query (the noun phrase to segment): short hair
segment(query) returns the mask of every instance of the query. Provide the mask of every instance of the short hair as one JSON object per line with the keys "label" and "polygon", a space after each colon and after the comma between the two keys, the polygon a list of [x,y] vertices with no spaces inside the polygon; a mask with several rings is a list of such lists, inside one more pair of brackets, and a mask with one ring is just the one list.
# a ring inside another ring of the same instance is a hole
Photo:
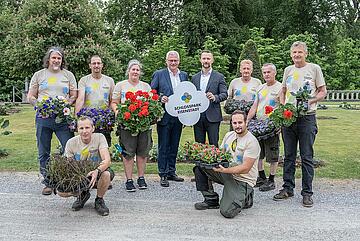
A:
{"label": "short hair", "polygon": [[232,117],[235,115],[243,115],[245,122],[247,118],[247,116],[246,112],[239,110],[235,110],[231,115],[231,125],[232,123]]}
{"label": "short hair", "polygon": [[135,59],[133,59],[129,61],[127,69],[125,75],[128,76],[130,70],[133,65],[138,65],[140,69],[140,75],[142,75],[142,65],[139,60]]}
{"label": "short hair", "polygon": [[89,65],[91,63],[91,59],[94,58],[100,58],[102,61],[102,58],[98,55],[97,54],[90,56],[90,58],[88,60]]}
{"label": "short hair", "polygon": [[241,67],[241,66],[245,64],[249,64],[251,69],[253,69],[253,62],[252,61],[248,59],[245,59],[241,61],[240,64],[240,69]]}
{"label": "short hair", "polygon": [[308,52],[307,44],[305,42],[299,41],[295,41],[291,46],[290,50],[291,52],[294,48],[298,47],[302,47],[307,54]]}
{"label": "short hair", "polygon": [[265,63],[264,65],[263,63],[262,69],[266,67],[270,67],[276,72],[277,72],[276,67],[273,63]]}
{"label": "short hair", "polygon": [[166,55],[166,61],[168,59],[170,55],[176,55],[176,56],[180,62],[180,56],[178,52],[173,50],[170,51],[168,51]]}
{"label": "short hair", "polygon": [[200,54],[200,57],[203,53],[207,53],[212,55],[213,57],[213,53],[209,50],[205,49],[206,50],[202,50]]}
{"label": "short hair", "polygon": [[43,59],[43,66],[44,68],[48,68],[49,66],[49,62],[51,54],[54,53],[54,52],[59,54],[62,58],[62,62],[60,68],[60,69],[64,69],[66,64],[64,53],[64,51],[61,47],[51,46],[47,51]]}
{"label": "short hair", "polygon": [[94,122],[93,121],[90,117],[86,116],[80,116],[77,121],[77,125],[79,126],[79,122],[81,121],[85,121],[88,120],[90,122],[92,126],[94,126]]}

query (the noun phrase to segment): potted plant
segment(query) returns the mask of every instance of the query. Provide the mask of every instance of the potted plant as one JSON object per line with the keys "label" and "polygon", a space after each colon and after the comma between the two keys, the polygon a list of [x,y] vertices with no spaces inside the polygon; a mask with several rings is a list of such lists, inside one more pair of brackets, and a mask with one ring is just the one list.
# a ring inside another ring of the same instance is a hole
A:
{"label": "potted plant", "polygon": [[156,92],[156,90],[152,90],[148,92],[139,90],[135,93],[131,92],[127,92],[125,95],[126,99],[124,104],[118,104],[118,108],[119,112],[117,116],[117,122],[126,130],[128,130],[135,136],[142,132],[149,130],[152,125],[162,118],[164,111],[161,103],[159,100],[159,96]]}
{"label": "potted plant", "polygon": [[249,111],[254,102],[253,101],[249,101],[232,99],[227,99],[224,106],[224,110],[226,114],[232,114],[235,110],[239,110],[243,111],[247,114]]}
{"label": "potted plant", "polygon": [[48,167],[48,173],[51,187],[53,187],[55,191],[59,196],[63,197],[78,196],[81,192],[89,189],[89,185],[90,181],[86,174],[93,170],[97,168],[97,164],[92,161],[88,160],[80,160],[78,161],[72,158],[67,158],[64,156],[55,154],[51,156],[50,161]]}
{"label": "potted plant", "polygon": [[259,140],[264,140],[273,137],[278,132],[279,128],[277,127],[276,126],[272,120],[268,118],[264,118],[266,119],[251,119],[248,124],[247,127],[250,132]]}
{"label": "potted plant", "polygon": [[268,114],[270,119],[274,124],[277,128],[279,128],[283,126],[288,128],[291,124],[295,122],[298,115],[298,113],[297,109],[294,105],[290,103],[286,103],[285,105],[280,104],[277,108],[273,109],[274,108],[268,106],[267,105],[268,109],[267,115]]}
{"label": "potted plant", "polygon": [[186,157],[186,159],[191,160],[198,166],[203,167],[207,169],[211,169],[220,165],[224,167],[229,167],[229,161],[230,161],[232,157],[230,153],[220,149],[213,145],[197,143],[197,142],[192,143],[188,142],[186,142],[183,148],[184,148]]}
{"label": "potted plant", "polygon": [[94,124],[95,129],[97,132],[104,133],[109,133],[112,131],[115,124],[115,115],[113,111],[107,108],[96,108],[84,107],[77,113],[77,117],[86,116],[91,118]]}

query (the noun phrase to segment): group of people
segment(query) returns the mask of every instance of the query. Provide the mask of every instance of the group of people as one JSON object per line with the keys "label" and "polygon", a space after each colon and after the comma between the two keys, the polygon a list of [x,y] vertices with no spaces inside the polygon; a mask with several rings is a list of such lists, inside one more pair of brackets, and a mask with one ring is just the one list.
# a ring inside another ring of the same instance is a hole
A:
{"label": "group of people", "polygon": [[[201,71],[193,76],[190,81],[195,85],[197,90],[205,93],[210,103],[208,109],[200,115],[200,120],[193,126],[195,142],[206,143],[218,146],[220,125],[223,119],[220,103],[230,98],[254,102],[248,114],[237,109],[231,116],[232,131],[226,133],[220,147],[233,154],[228,169],[220,166],[211,170],[197,166],[193,168],[197,189],[204,195],[204,201],[195,204],[195,209],[199,210],[220,208],[220,213],[227,218],[235,217],[242,209],[249,208],[253,205],[254,187],[259,187],[260,191],[267,191],[275,189],[275,176],[279,155],[280,138],[278,133],[269,139],[258,141],[247,129],[247,124],[251,118],[269,118],[265,110],[265,105],[276,108],[279,104],[292,103],[296,104],[296,100],[291,93],[295,93],[306,84],[311,87],[311,97],[307,114],[300,117],[289,127],[283,127],[281,131],[284,144],[283,188],[272,198],[276,200],[284,200],[294,195],[295,181],[295,163],[298,144],[302,161],[302,187],[303,205],[310,208],[313,204],[312,195],[312,182],[314,174],[313,157],[313,146],[317,132],[316,119],[316,104],[326,96],[326,87],[321,68],[317,65],[306,61],[308,51],[305,43],[297,41],[290,47],[290,55],[294,64],[285,69],[282,84],[276,80],[276,66],[270,63],[262,65],[262,72],[265,83],[251,76],[253,68],[251,60],[242,60],[240,64],[241,77],[232,80],[228,89],[223,75],[212,68],[214,57],[210,51],[202,51],[200,55]],[[73,74],[65,69],[64,51],[60,48],[51,47],[44,57],[44,68],[33,75],[28,95],[29,102],[34,105],[45,97],[64,96],[70,104],[75,104],[75,113],[84,107],[93,107],[110,108],[118,115],[117,104],[125,102],[127,92],[148,91],[155,89],[159,95],[161,103],[166,104],[181,81],[189,81],[188,74],[179,69],[180,59],[179,52],[169,51],[165,58],[166,68],[154,72],[150,85],[140,80],[142,67],[138,60],[130,60],[126,74],[129,78],[115,84],[113,79],[102,73],[103,64],[99,55],[91,56],[89,66],[92,73],[80,79],[78,88]],[[73,137],[66,123],[56,123],[54,118],[36,118],[36,133],[39,155],[40,171],[44,178],[43,182],[45,186],[42,193],[49,196],[52,192],[47,173],[47,166],[49,161],[52,133],[55,133],[65,151],[64,155],[78,160],[96,156],[99,164],[95,170],[87,174],[92,177],[90,187],[97,186],[97,196],[95,200],[95,209],[102,215],[109,215],[109,210],[105,204],[103,197],[111,184],[114,174],[110,167],[111,161],[108,149],[111,142],[111,133],[94,133],[95,129],[91,118],[81,116],[78,120],[78,136]],[[185,181],[176,174],[176,161],[183,124],[175,117],[165,111],[164,115],[156,125],[158,140],[158,170],[161,187],[169,187],[169,181]],[[135,136],[119,124],[117,131],[119,142],[124,148],[123,158],[126,180],[125,185],[126,191],[132,192],[137,191],[132,176],[135,157],[138,175],[136,184],[139,189],[147,189],[147,184],[144,177],[147,157],[152,146],[152,130],[142,132]],[[77,198],[73,205],[73,210],[80,210],[90,197],[90,191],[84,191]],[[221,200],[211,185],[215,182],[224,185],[223,194]],[[264,160],[270,163],[270,173],[267,179],[264,169]]]}

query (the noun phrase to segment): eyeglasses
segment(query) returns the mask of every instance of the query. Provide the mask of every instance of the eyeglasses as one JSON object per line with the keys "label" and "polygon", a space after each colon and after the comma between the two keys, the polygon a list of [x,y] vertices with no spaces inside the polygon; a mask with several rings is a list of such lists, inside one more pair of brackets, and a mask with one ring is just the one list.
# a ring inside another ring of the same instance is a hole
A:
{"label": "eyeglasses", "polygon": [[167,62],[175,63],[180,61],[178,60],[167,60]]}

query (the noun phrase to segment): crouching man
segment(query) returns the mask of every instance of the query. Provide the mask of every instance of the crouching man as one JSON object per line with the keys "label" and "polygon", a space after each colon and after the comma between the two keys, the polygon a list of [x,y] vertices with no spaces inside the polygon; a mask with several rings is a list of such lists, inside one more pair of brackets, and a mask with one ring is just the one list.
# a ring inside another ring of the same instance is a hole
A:
{"label": "crouching man", "polygon": [[[109,210],[105,204],[103,197],[108,189],[110,183],[114,177],[114,173],[110,166],[111,163],[110,156],[106,139],[104,135],[100,133],[93,133],[95,129],[92,120],[88,117],[80,117],[77,123],[79,135],[72,138],[67,142],[65,149],[65,156],[69,158],[73,158],[76,160],[90,160],[99,163],[96,169],[88,173],[87,176],[91,177],[90,188],[97,187],[97,196],[95,200],[95,208],[98,213],[103,216],[107,216],[109,214]],[[90,197],[90,190],[84,191],[78,196],[76,201],[73,203],[72,208],[76,212],[85,206],[84,205]]]}
{"label": "crouching man", "polygon": [[[256,138],[247,130],[246,123],[246,114],[238,110],[231,115],[231,122],[233,130],[226,134],[222,142],[221,147],[232,154],[232,158],[229,168],[225,168],[220,165],[219,168],[213,168],[212,170],[206,169],[196,166],[194,170],[197,190],[201,192],[205,199],[203,202],[195,203],[195,209],[199,210],[212,209],[216,209],[220,208],[220,213],[227,218],[233,218],[244,209],[252,207],[253,203],[253,188],[256,183],[258,172],[257,168],[260,151],[260,147]],[[224,185],[222,197],[219,204],[219,196],[214,190],[211,181]]]}

